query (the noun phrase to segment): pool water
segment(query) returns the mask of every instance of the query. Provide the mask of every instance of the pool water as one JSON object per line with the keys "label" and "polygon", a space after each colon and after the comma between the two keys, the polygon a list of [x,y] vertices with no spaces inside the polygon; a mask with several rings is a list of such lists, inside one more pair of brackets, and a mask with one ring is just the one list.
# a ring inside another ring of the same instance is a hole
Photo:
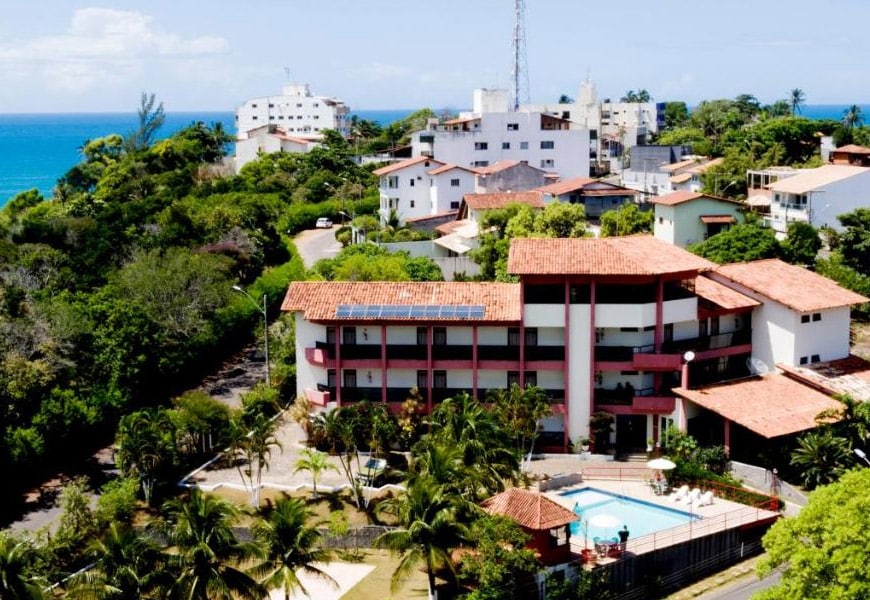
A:
{"label": "pool water", "polygon": [[[618,537],[618,531],[626,524],[631,538],[636,538],[681,525],[700,519],[701,517],[685,511],[665,507],[624,496],[607,492],[593,488],[585,488],[560,494],[574,502],[574,511],[588,526],[587,539],[591,542],[596,537],[603,539]],[[589,518],[598,515],[611,515],[620,522],[617,526],[606,528],[596,527],[588,523]],[[571,523],[572,536],[584,536],[581,522]]]}

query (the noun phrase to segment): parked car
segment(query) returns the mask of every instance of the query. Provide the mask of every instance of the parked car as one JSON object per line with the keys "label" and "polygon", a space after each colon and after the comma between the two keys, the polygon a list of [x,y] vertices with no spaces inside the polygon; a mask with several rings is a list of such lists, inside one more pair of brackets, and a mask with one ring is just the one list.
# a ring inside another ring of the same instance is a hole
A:
{"label": "parked car", "polygon": [[316,228],[330,228],[334,225],[330,218],[325,217],[317,218],[316,224]]}

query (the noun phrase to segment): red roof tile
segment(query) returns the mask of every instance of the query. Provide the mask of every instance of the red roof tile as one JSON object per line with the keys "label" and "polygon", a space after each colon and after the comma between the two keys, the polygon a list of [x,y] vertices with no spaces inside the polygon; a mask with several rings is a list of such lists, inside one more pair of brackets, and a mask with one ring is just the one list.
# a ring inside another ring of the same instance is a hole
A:
{"label": "red roof tile", "polygon": [[[519,284],[464,282],[295,282],[290,284],[281,308],[285,311],[302,311],[308,321],[336,321],[336,310],[339,305],[447,305],[481,305],[485,307],[484,318],[474,320],[489,322],[519,322],[521,318]],[[387,318],[354,319],[357,320],[398,321],[419,320],[432,320],[449,321],[457,319],[438,319],[418,317],[412,318],[405,317]],[[458,319],[468,323],[469,319]]]}
{"label": "red roof tile", "polygon": [[725,310],[729,311],[750,308],[761,305],[761,303],[705,276],[698,276],[695,281],[695,292],[698,297],[708,301]]}
{"label": "red roof tile", "polygon": [[488,175],[503,171],[521,164],[520,160],[501,160],[484,167],[478,167],[475,169],[478,174],[483,175]]}
{"label": "red roof tile", "polygon": [[741,205],[742,203],[738,201],[705,194],[698,192],[693,192],[686,190],[680,190],[672,193],[657,197],[650,198],[651,203],[668,206],[673,206],[699,199],[706,199],[729,204]]}
{"label": "red roof tile", "polygon": [[587,177],[576,177],[537,188],[536,191],[538,191],[556,196],[581,189],[588,184],[597,181],[595,179]]}
{"label": "red roof tile", "polygon": [[622,237],[562,239],[514,239],[511,243],[508,262],[508,273],[523,275],[659,275],[672,273],[697,272],[712,269],[715,265],[709,261],[649,235]]}
{"label": "red roof tile", "polygon": [[527,192],[496,192],[488,193],[466,194],[463,199],[469,208],[480,210],[498,209],[503,208],[511,204],[518,203],[526,204],[534,208],[544,208],[546,205],[542,199],[542,193],[535,191]]}
{"label": "red roof tile", "polygon": [[440,174],[456,169],[462,170],[473,174],[477,173],[477,169],[470,169],[457,165],[450,163],[448,163],[426,172],[431,175],[436,175]]}
{"label": "red roof tile", "polygon": [[735,282],[799,312],[809,312],[867,302],[867,298],[846,289],[829,279],[800,267],[788,264],[778,259],[767,259],[744,263],[737,263],[718,266],[715,270],[716,274]]}
{"label": "red roof tile", "polygon": [[768,439],[816,428],[816,416],[824,410],[841,408],[841,404],[823,393],[780,374],[769,374],[695,389],[674,388],[675,393],[703,407]]}
{"label": "red roof tile", "polygon": [[377,176],[384,176],[399,170],[422,163],[430,162],[436,165],[444,165],[445,163],[426,156],[419,156],[388,165],[379,169],[373,171],[373,174]]}
{"label": "red roof tile", "polygon": [[842,146],[835,149],[831,152],[838,152],[854,154],[861,154],[865,155],[870,154],[870,148],[854,144],[848,144],[843,146]]}
{"label": "red roof tile", "polygon": [[517,522],[521,527],[535,531],[543,531],[563,526],[580,519],[576,514],[540,493],[518,488],[509,488],[503,492],[487,499],[482,504],[487,513],[506,516]]}
{"label": "red roof tile", "polygon": [[855,355],[851,355],[846,358],[816,363],[800,366],[792,366],[777,364],[777,367],[786,372],[786,374],[812,385],[827,393],[848,395],[859,401],[870,401],[870,362]]}

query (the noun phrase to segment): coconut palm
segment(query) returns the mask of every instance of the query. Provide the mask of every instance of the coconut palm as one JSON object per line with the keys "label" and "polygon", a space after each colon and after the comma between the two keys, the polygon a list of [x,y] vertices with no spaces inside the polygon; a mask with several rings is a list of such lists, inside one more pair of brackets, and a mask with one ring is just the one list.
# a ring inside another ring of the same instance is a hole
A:
{"label": "coconut palm", "polygon": [[334,579],[315,564],[327,561],[329,557],[328,552],[318,546],[321,534],[315,527],[309,527],[307,523],[314,513],[300,500],[292,498],[281,498],[266,518],[258,521],[254,526],[254,535],[264,551],[264,559],[251,572],[262,578],[262,584],[269,589],[283,589],[285,600],[289,600],[291,592],[297,591],[309,595],[297,575],[299,570],[325,579],[337,585]]}
{"label": "coconut palm", "polygon": [[7,600],[37,600],[45,597],[42,591],[43,586],[39,580],[31,576],[28,571],[34,557],[34,548],[29,542],[16,539],[7,534],[0,534],[0,598]]}
{"label": "coconut palm", "polygon": [[792,453],[791,464],[800,468],[804,484],[807,488],[811,489],[837,480],[851,461],[851,456],[848,441],[844,438],[835,436],[828,430],[810,432],[798,439],[798,448]]}
{"label": "coconut palm", "polygon": [[155,587],[164,571],[160,566],[159,554],[155,546],[145,537],[140,535],[130,527],[116,523],[111,523],[103,538],[90,543],[90,552],[97,558],[94,567],[77,575],[70,580],[68,597],[72,599],[87,599],[136,600],[147,597],[147,593]]}
{"label": "coconut palm", "polygon": [[175,579],[165,588],[166,596],[171,599],[198,600],[259,600],[265,596],[265,589],[250,576],[241,569],[240,565],[261,553],[256,545],[240,542],[233,533],[233,526],[239,515],[239,509],[225,500],[203,494],[195,487],[187,498],[174,499],[164,505],[166,520],[161,527],[173,551],[165,555],[169,571]]}
{"label": "coconut palm", "polygon": [[281,444],[276,435],[278,423],[276,419],[272,419],[261,413],[252,414],[244,413],[239,414],[232,420],[231,431],[231,440],[229,454],[241,458],[237,462],[237,468],[245,486],[249,489],[251,496],[251,505],[256,508],[260,503],[260,495],[263,471],[268,469],[272,448],[282,448]]}
{"label": "coconut palm", "polygon": [[792,117],[800,113],[805,102],[806,98],[805,93],[800,88],[796,88],[791,90],[789,104],[790,102]]}
{"label": "coconut palm", "polygon": [[863,112],[860,106],[854,104],[844,111],[844,115],[842,119],[843,124],[847,129],[851,130],[862,125],[863,123]]}
{"label": "coconut palm", "polygon": [[451,557],[451,551],[468,540],[469,530],[458,515],[473,507],[456,495],[426,478],[421,478],[408,486],[404,493],[380,503],[377,508],[378,512],[393,514],[400,524],[400,528],[380,534],[374,541],[375,547],[390,549],[403,555],[393,575],[391,587],[393,591],[420,563],[424,564],[428,579],[430,599],[435,595],[435,571],[443,568],[455,578],[456,570]]}
{"label": "coconut palm", "polygon": [[338,471],[337,467],[329,461],[327,455],[315,449],[303,449],[300,453],[300,458],[296,461],[294,473],[301,471],[308,471],[311,473],[313,482],[313,498],[318,499],[317,488],[317,483],[320,476],[324,471],[331,470]]}

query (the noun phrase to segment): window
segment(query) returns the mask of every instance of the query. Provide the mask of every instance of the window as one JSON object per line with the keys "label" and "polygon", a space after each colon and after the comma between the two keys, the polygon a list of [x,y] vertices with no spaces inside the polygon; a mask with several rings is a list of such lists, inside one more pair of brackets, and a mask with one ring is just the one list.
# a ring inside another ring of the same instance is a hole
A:
{"label": "window", "polygon": [[475,150],[478,151],[483,150],[487,150],[488,148],[488,143],[486,142],[475,142],[474,147]]}
{"label": "window", "polygon": [[502,149],[505,150],[509,150],[510,148],[510,143],[508,142],[502,142]]}
{"label": "window", "polygon": [[509,327],[507,333],[507,342],[508,346],[513,347],[519,346],[520,336],[519,332],[519,328],[515,327]]}
{"label": "window", "polygon": [[269,103],[269,108],[274,108],[274,104],[273,103]]}
{"label": "window", "polygon": [[327,369],[327,388],[336,388],[336,369]]}
{"label": "window", "polygon": [[507,387],[510,388],[513,384],[519,385],[519,371],[507,371]]}
{"label": "window", "polygon": [[251,105],[252,108],[256,108],[259,106],[255,103]]}
{"label": "window", "polygon": [[816,362],[820,362],[820,355],[816,354],[815,354],[811,356],[811,362],[816,363]]}
{"label": "window", "polygon": [[481,160],[477,161],[474,161],[472,164],[473,167],[484,167],[489,166],[489,161],[485,160]]}
{"label": "window", "polygon": [[343,388],[357,388],[357,371],[353,369],[343,370]]}
{"label": "window", "polygon": [[620,327],[620,331],[623,332],[638,332],[640,328],[636,327]]}
{"label": "window", "polygon": [[658,219],[658,223],[661,224],[663,224],[663,217],[660,216]]}
{"label": "window", "polygon": [[553,168],[554,166],[554,160],[552,159],[544,159],[540,161],[540,164],[541,168]]}
{"label": "window", "polygon": [[451,200],[450,205],[451,210],[456,209],[458,209],[460,204],[458,201],[452,201]]}
{"label": "window", "polygon": [[708,333],[708,323],[706,319],[699,321],[698,336],[704,338],[702,337],[707,337]]}
{"label": "window", "polygon": [[416,378],[417,382],[417,386],[418,390],[424,390],[428,389],[428,372],[425,370],[418,370]]}
{"label": "window", "polygon": [[446,327],[433,327],[433,345],[443,346],[447,344]]}
{"label": "window", "polygon": [[356,338],[356,327],[344,327],[342,330],[342,343],[345,344],[354,345],[357,343]]}
{"label": "window", "polygon": [[818,321],[821,321],[821,313],[813,313],[812,316],[812,321],[814,322]]}
{"label": "window", "polygon": [[451,187],[460,187],[460,179],[458,178],[452,178],[450,182]]}
{"label": "window", "polygon": [[808,364],[808,357],[806,356],[804,356],[800,358],[800,365],[804,365]]}
{"label": "window", "polygon": [[672,342],[673,340],[674,327],[673,322],[669,324],[665,324],[663,331],[664,342]]}
{"label": "window", "polygon": [[439,389],[443,389],[447,388],[447,372],[444,370],[437,370],[433,372],[433,388]]}
{"label": "window", "polygon": [[524,332],[525,342],[525,346],[538,346],[538,328],[526,328]]}
{"label": "window", "polygon": [[524,376],[524,382],[525,386],[537,387],[537,371],[525,371]]}
{"label": "window", "polygon": [[415,206],[415,200],[411,199],[413,200],[410,200],[410,208],[414,208]]}
{"label": "window", "polygon": [[387,187],[391,189],[394,189],[399,187],[399,181],[398,176],[391,176],[387,177]]}
{"label": "window", "polygon": [[811,316],[807,314],[805,315],[801,315],[801,323],[809,323],[810,321]]}
{"label": "window", "polygon": [[415,182],[414,178],[410,178],[409,181],[409,185],[410,187],[414,187],[415,186]]}
{"label": "window", "polygon": [[554,528],[549,530],[551,547],[559,547],[567,544],[569,540],[568,526],[561,526],[563,527]]}
{"label": "window", "polygon": [[507,126],[507,130],[510,131],[518,131],[519,127],[518,123],[508,123]]}
{"label": "window", "polygon": [[426,346],[428,343],[428,336],[426,327],[417,327],[416,334],[417,346]]}
{"label": "window", "polygon": [[529,144],[526,140],[525,142],[520,142],[520,149],[523,150],[528,150]]}
{"label": "window", "polygon": [[554,141],[541,141],[540,144],[540,148],[543,149],[554,149]]}
{"label": "window", "polygon": [[258,118],[255,114],[253,117],[252,115],[252,120],[257,120]]}
{"label": "window", "polygon": [[710,327],[710,335],[713,336],[720,334],[720,321],[718,316],[716,316],[711,318]]}
{"label": "window", "polygon": [[336,327],[326,327],[326,343],[329,344],[334,345],[336,340]]}

